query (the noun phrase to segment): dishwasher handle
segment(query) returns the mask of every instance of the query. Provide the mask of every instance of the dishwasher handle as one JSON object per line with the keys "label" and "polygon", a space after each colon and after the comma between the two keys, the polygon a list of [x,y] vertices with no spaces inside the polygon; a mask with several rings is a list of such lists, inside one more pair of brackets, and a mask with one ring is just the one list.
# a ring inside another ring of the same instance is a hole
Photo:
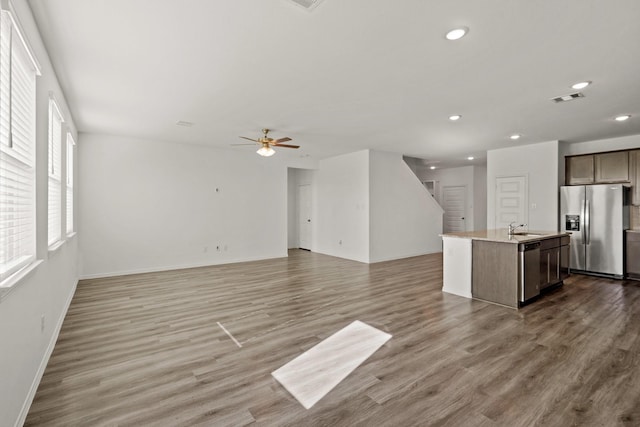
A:
{"label": "dishwasher handle", "polygon": [[541,243],[538,241],[535,242],[523,243],[522,242],[519,246],[519,252],[524,252],[534,250],[540,248]]}

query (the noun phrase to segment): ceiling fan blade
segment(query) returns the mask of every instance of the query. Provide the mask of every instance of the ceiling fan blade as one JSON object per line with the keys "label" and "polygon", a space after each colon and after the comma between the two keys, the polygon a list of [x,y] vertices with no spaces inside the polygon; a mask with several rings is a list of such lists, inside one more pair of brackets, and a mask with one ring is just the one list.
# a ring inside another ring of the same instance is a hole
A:
{"label": "ceiling fan blade", "polygon": [[239,137],[247,140],[253,141],[257,143],[260,143],[260,141],[246,137],[241,136]]}
{"label": "ceiling fan blade", "polygon": [[274,143],[275,144],[271,144],[272,146],[277,147],[293,148],[296,149],[300,147],[296,145],[281,144],[278,144]]}
{"label": "ceiling fan blade", "polygon": [[285,142],[293,140],[292,139],[288,137],[283,137],[285,138],[281,138],[273,141],[274,143],[278,143]]}

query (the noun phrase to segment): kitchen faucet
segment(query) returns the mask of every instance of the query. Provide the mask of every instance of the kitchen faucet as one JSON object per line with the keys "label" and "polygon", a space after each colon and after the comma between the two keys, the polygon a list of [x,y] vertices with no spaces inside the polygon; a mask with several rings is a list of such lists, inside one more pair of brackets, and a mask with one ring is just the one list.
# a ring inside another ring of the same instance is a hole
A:
{"label": "kitchen faucet", "polygon": [[523,224],[515,225],[514,226],[515,222],[511,222],[508,227],[508,235],[510,236],[514,234],[516,230],[516,229],[527,226],[527,224]]}

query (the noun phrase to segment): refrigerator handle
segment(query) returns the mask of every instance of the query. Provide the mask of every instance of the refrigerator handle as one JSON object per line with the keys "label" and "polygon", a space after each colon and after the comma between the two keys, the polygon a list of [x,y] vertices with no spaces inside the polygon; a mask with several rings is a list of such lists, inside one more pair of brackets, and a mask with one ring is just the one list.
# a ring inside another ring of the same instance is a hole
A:
{"label": "refrigerator handle", "polygon": [[585,245],[586,243],[586,223],[585,210],[585,206],[586,200],[582,198],[580,205],[580,219],[581,235],[582,241]]}
{"label": "refrigerator handle", "polygon": [[586,200],[585,215],[585,243],[590,245],[590,200],[588,199]]}

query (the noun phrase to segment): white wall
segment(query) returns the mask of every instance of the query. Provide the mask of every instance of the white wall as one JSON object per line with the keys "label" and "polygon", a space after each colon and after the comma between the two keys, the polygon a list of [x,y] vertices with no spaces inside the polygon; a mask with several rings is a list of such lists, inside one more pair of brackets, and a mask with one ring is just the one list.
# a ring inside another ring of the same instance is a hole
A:
{"label": "white wall", "polygon": [[558,208],[559,190],[558,186],[559,178],[559,145],[558,141],[548,142],[487,151],[487,228],[495,228],[495,181],[497,177],[524,175],[528,177],[528,221],[529,229],[554,231],[558,229]]}
{"label": "white wall", "polygon": [[575,155],[595,153],[609,151],[623,150],[640,148],[640,135],[632,135],[630,136],[590,141],[578,143],[570,143],[562,142],[561,145],[563,154],[568,156]]}
{"label": "white wall", "polygon": [[[1,294],[0,305],[0,426],[22,425],[52,350],[78,279],[78,252],[77,235],[69,238],[56,251],[49,253],[47,243],[47,203],[47,153],[49,92],[53,93],[65,118],[64,127],[75,135],[74,123],[34,21],[27,0],[12,0],[19,20],[40,64],[42,76],[37,77],[36,110],[36,185],[37,257],[41,262],[32,272],[22,279],[8,291],[4,289]],[[44,318],[44,329],[41,330],[41,318]],[[63,208],[63,225],[67,214]],[[63,154],[63,169],[66,160]],[[63,207],[66,199],[63,192]]]}
{"label": "white wall", "polygon": [[473,198],[473,230],[483,230],[487,228],[487,169],[486,165],[478,165],[474,166],[474,177],[473,181],[474,185]]}
{"label": "white wall", "polygon": [[468,231],[486,229],[486,168],[483,166],[463,166],[465,167],[446,168],[431,170],[424,167],[419,168],[417,173],[420,181],[434,180],[438,182],[435,196],[438,203],[442,204],[442,200],[443,188],[449,186],[463,186],[466,188],[465,215],[465,229]]}
{"label": "white wall", "polygon": [[370,151],[370,263],[442,251],[441,239],[443,211],[402,158],[400,154],[375,151]]}
{"label": "white wall", "polygon": [[362,262],[369,262],[369,152],[364,150],[319,161],[319,169],[317,175],[317,204],[318,220],[314,229],[314,242],[313,251]]}
{"label": "white wall", "polygon": [[251,154],[185,144],[179,144],[102,135],[80,134],[80,180],[83,184],[80,191],[81,227],[80,245],[83,255],[83,277],[94,277],[163,270],[287,256],[287,168],[275,158],[265,158]]}

